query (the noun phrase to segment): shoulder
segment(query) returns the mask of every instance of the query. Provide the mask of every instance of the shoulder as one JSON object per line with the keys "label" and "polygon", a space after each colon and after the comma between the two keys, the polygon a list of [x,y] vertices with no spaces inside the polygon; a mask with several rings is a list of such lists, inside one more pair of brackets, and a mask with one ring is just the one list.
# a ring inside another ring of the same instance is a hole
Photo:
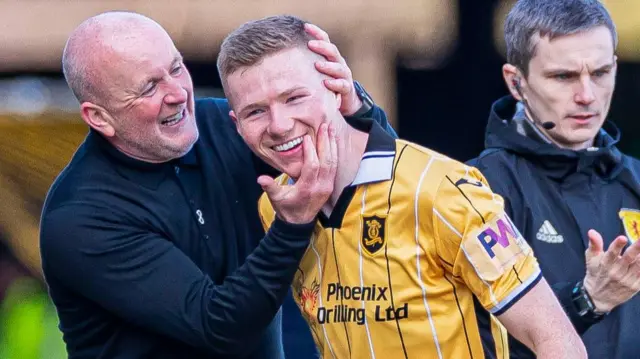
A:
{"label": "shoulder", "polygon": [[534,164],[528,160],[512,152],[502,149],[487,149],[477,157],[466,162],[466,164],[478,169],[485,178],[487,182],[494,191],[510,198],[518,194],[522,183],[529,183],[535,179],[529,174],[536,171]]}
{"label": "shoulder", "polygon": [[230,120],[229,115],[230,108],[227,100],[223,98],[217,98],[207,97],[195,100],[195,107],[196,113],[204,116],[208,116],[222,120],[226,119]]}
{"label": "shoulder", "polygon": [[90,146],[87,138],[79,147],[67,165],[57,176],[50,187],[46,196],[42,215],[44,216],[53,209],[59,207],[72,203],[80,204],[86,201],[87,197],[95,196],[103,190],[106,184],[118,181],[118,175],[113,166],[102,153],[95,148],[95,146]]}
{"label": "shoulder", "polygon": [[640,160],[632,156],[625,154],[623,154],[623,158],[626,163],[625,165],[633,171],[636,176],[640,176]]}
{"label": "shoulder", "polygon": [[438,192],[448,185],[453,185],[465,179],[476,181],[485,181],[484,177],[477,169],[431,149],[409,142],[401,140],[397,140],[397,151],[394,178],[394,180],[398,180],[402,177],[401,181],[405,182],[410,181],[410,187],[414,188],[418,191],[417,195],[421,198],[427,197],[431,199],[435,198]]}
{"label": "shoulder", "polygon": [[476,168],[483,172],[501,173],[510,172],[514,170],[519,160],[519,156],[507,150],[498,148],[487,148],[477,157],[467,161],[466,164]]}

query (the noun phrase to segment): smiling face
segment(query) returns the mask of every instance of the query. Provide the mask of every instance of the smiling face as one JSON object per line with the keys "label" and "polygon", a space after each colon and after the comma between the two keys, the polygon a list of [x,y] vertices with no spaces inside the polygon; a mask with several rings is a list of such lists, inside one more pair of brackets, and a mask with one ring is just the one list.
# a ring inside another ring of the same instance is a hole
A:
{"label": "smiling face", "polygon": [[90,117],[89,121],[117,148],[132,157],[150,162],[163,162],[182,156],[190,150],[198,137],[198,133],[194,113],[193,85],[190,75],[182,61],[182,57],[165,31],[155,24],[142,23],[129,28],[126,34],[116,32],[110,40],[106,40],[98,54],[100,66],[96,70],[97,78],[95,82],[100,88],[100,106],[90,102],[80,105],[84,115]]}
{"label": "smiling face", "polygon": [[293,47],[265,57],[255,65],[242,68],[228,75],[224,82],[226,91],[233,110],[230,115],[236,122],[239,132],[251,149],[268,164],[294,178],[298,178],[301,172],[303,156],[301,141],[305,135],[310,135],[314,146],[320,124],[340,118],[340,96],[330,91],[324,86],[323,81],[326,77],[315,69],[314,62],[318,58],[308,50],[298,47]]}
{"label": "smiling face", "polygon": [[541,129],[560,147],[577,150],[586,148],[591,146],[608,113],[615,85],[616,61],[612,36],[608,28],[601,26],[587,31],[558,37],[551,40],[547,37],[538,38],[535,54],[529,64],[527,78],[523,79],[511,65],[505,65],[505,77],[510,86],[514,79],[520,83],[520,93],[512,88],[512,93],[515,97],[526,101],[530,115],[542,122],[552,122],[556,126],[550,130]]}

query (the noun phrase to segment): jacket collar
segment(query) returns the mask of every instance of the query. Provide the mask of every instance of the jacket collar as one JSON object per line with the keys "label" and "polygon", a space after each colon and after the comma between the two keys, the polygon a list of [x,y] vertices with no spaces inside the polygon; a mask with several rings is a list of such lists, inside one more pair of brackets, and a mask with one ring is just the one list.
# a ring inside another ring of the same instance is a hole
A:
{"label": "jacket collar", "polygon": [[550,142],[548,138],[523,116],[516,100],[510,96],[506,96],[493,103],[486,132],[485,143],[486,148],[499,148],[519,155],[533,162],[550,177],[561,179],[573,173],[594,171],[605,179],[611,179],[618,175],[623,168],[622,154],[615,145],[620,141],[621,134],[617,127],[610,121],[606,121],[595,140],[594,146],[586,150],[576,151],[561,148]]}

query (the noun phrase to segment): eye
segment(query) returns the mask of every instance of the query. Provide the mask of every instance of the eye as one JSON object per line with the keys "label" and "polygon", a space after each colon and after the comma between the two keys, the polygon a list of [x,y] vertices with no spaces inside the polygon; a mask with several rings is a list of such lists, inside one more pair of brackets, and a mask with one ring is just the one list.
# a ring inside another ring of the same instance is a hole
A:
{"label": "eye", "polygon": [[609,72],[609,70],[598,70],[593,73],[593,76],[598,78],[607,75]]}
{"label": "eye", "polygon": [[183,67],[182,65],[179,65],[177,66],[171,70],[171,74],[174,75],[180,75],[178,74],[182,73]]}
{"label": "eye", "polygon": [[157,83],[156,82],[152,82],[143,90],[142,95],[146,97],[154,94],[157,87]]}
{"label": "eye", "polygon": [[573,76],[571,74],[567,73],[559,73],[552,76],[556,79],[561,81],[565,81],[571,79]]}
{"label": "eye", "polygon": [[256,109],[254,110],[253,110],[246,115],[246,118],[249,118],[255,116],[264,112],[264,110],[260,109]]}
{"label": "eye", "polygon": [[292,96],[288,98],[286,102],[289,103],[293,102],[304,97],[303,95],[299,95],[295,96]]}

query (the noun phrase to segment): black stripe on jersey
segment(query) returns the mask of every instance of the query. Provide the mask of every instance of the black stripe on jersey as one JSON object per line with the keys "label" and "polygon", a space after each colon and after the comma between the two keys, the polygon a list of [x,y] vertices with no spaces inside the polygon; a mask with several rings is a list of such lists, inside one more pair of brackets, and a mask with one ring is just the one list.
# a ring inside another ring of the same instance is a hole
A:
{"label": "black stripe on jersey", "polygon": [[463,327],[468,348],[470,358],[473,359],[473,355],[469,340],[469,338],[466,323],[463,312],[460,306],[459,299],[457,295],[456,287],[455,286],[452,281],[450,281],[448,277],[444,274],[444,278],[451,284],[456,302],[457,307],[459,312],[462,319]]}
{"label": "black stripe on jersey", "polygon": [[343,190],[336,203],[329,217],[328,217],[321,211],[318,216],[319,220],[321,224],[324,228],[341,228],[342,223],[345,214],[356,192],[357,186],[346,186]]}
{"label": "black stripe on jersey", "polygon": [[450,263],[443,258],[438,254],[439,259],[444,263],[453,268],[454,266],[454,265]]}
{"label": "black stripe on jersey", "polygon": [[516,277],[521,284],[523,283],[523,282],[520,277],[518,272],[517,271],[515,267],[515,264],[512,268],[516,276]]}
{"label": "black stripe on jersey", "polygon": [[479,331],[480,338],[482,343],[484,354],[485,359],[497,359],[497,352],[495,340],[491,328],[491,319],[490,314],[480,303],[475,296],[473,298],[474,308],[477,324]]}
{"label": "black stripe on jersey", "polygon": [[393,169],[392,178],[392,182],[390,186],[388,197],[388,205],[387,214],[389,213],[391,206],[391,199],[392,189],[395,182],[395,176],[398,164],[399,164],[404,151],[407,147],[407,145],[404,145],[397,158],[396,163]]}
{"label": "black stripe on jersey", "polygon": [[[395,314],[395,305],[393,293],[393,288],[391,276],[390,266],[387,249],[388,247],[388,241],[385,245],[384,250],[387,269],[390,298],[392,310],[393,310]],[[395,176],[397,167],[400,162],[402,156],[404,151],[408,147],[405,145],[400,152],[397,158],[396,163],[393,170],[392,177],[392,181],[389,189],[388,200],[388,204],[387,215],[390,211],[391,205],[391,197],[393,186],[395,182]],[[408,356],[405,345],[402,332],[399,321],[396,317],[395,319],[396,325],[402,346],[405,358],[408,358]],[[387,236],[388,239],[388,233]]]}
{"label": "black stripe on jersey", "polygon": [[[391,274],[388,256],[387,253],[388,243],[385,247],[385,256],[387,267],[388,280],[389,286],[390,298],[392,310],[396,313],[395,309],[395,305],[393,293],[393,288],[391,278]],[[396,323],[398,332],[402,346],[404,354],[405,359],[408,359],[408,356],[405,345],[402,332],[398,318],[394,318]]]}
{"label": "black stripe on jersey", "polygon": [[[342,285],[339,268],[338,263],[337,254],[335,246],[335,229],[331,229],[332,237],[332,242],[334,258],[336,267],[336,271],[339,285],[342,286]],[[351,348],[348,330],[347,329],[347,325],[345,321],[343,321],[343,324],[347,341],[349,353],[351,358]],[[344,306],[343,300],[341,296],[340,303]]]}
{"label": "black stripe on jersey", "polygon": [[526,294],[541,280],[542,276],[542,272],[540,272],[534,280],[522,291],[508,303],[503,307],[499,310],[494,313],[492,313],[496,316],[497,316],[505,312],[523,296]]}
{"label": "black stripe on jersey", "polygon": [[485,220],[481,213],[477,210],[471,201],[462,190],[455,182],[453,182],[449,176],[446,176],[446,177],[450,182],[453,185],[458,189],[463,196],[471,205],[474,210],[480,217],[483,223],[483,224],[487,222]]}

